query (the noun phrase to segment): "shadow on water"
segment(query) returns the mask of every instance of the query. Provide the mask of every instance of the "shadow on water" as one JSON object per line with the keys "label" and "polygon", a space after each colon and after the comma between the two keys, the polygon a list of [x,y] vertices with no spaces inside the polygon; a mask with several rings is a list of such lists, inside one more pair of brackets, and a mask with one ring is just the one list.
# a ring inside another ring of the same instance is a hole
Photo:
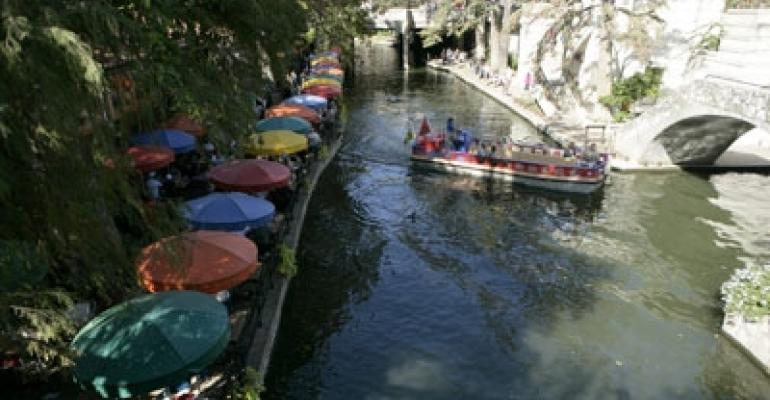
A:
{"label": "shadow on water", "polygon": [[390,55],[373,47],[363,58],[356,84],[345,101],[350,109],[345,146],[322,178],[312,201],[303,232],[300,255],[300,273],[292,283],[267,383],[266,399],[332,398],[399,399],[483,398],[492,399],[760,398],[768,387],[742,355],[715,338],[721,318],[717,296],[719,286],[746,254],[739,240],[737,217],[719,184],[683,173],[660,175],[619,175],[612,185],[594,196],[571,196],[532,190],[494,181],[419,171],[411,166],[402,139],[407,119],[421,112],[441,121],[451,114],[459,123],[480,131],[505,134],[524,123],[497,104],[444,75],[418,71],[406,76],[388,69]]}

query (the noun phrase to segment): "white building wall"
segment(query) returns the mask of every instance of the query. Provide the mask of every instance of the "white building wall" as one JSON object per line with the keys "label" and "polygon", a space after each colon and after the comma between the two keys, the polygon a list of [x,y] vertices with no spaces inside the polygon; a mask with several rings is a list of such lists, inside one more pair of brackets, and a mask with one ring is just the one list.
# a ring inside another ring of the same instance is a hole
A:
{"label": "white building wall", "polygon": [[518,61],[519,65],[515,79],[515,85],[519,88],[524,88],[526,76],[529,72],[534,78],[534,69],[532,66],[532,59],[536,53],[538,44],[547,30],[555,21],[549,18],[542,18],[542,13],[552,7],[549,3],[525,3],[522,7],[522,13],[520,21],[521,27],[519,40]]}
{"label": "white building wall", "polygon": [[656,52],[652,62],[666,69],[663,76],[663,87],[675,88],[687,83],[690,77],[691,69],[688,65],[692,59],[694,49],[711,26],[719,22],[725,7],[725,0],[668,0],[667,5],[658,11],[658,15],[665,21],[661,47]]}

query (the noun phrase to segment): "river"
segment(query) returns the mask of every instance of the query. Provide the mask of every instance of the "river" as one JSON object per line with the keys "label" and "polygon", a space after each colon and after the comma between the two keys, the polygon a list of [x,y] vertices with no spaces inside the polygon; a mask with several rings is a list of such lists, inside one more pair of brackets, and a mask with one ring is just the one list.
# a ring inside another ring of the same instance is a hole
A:
{"label": "river", "polygon": [[770,261],[770,176],[750,173],[693,174],[684,172],[657,174],[614,174],[611,185],[593,196],[568,196],[465,177],[422,171],[411,166],[403,140],[407,119],[423,113],[441,125],[449,116],[476,133],[509,134],[512,125],[521,136],[536,135],[528,124],[492,100],[446,74],[426,70],[398,71],[396,54],[390,47],[361,47],[354,86],[346,91],[347,123],[344,147],[324,174],[310,204],[299,251],[300,273],[292,282],[266,386],[270,399],[770,399],[770,380],[718,332],[722,318],[718,287],[743,263]]}

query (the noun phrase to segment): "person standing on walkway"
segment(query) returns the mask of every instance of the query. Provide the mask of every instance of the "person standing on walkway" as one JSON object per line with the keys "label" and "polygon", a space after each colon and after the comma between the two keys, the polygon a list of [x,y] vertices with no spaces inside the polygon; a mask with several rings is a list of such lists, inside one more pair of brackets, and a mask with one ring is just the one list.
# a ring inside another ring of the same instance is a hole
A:
{"label": "person standing on walkway", "polygon": [[530,91],[529,90],[532,84],[532,76],[530,72],[527,72],[526,76],[525,77],[525,83],[524,81],[526,91]]}
{"label": "person standing on walkway", "polygon": [[159,201],[161,197],[160,189],[162,188],[163,184],[156,177],[156,173],[153,171],[148,174],[148,178],[145,183],[146,188],[149,199],[153,202]]}

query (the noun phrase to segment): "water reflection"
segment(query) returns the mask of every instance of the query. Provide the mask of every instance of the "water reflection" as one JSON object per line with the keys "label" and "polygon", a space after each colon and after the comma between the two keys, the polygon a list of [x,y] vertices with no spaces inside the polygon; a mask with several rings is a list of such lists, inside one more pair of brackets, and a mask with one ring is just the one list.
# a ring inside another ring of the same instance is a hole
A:
{"label": "water reflection", "polygon": [[769,182],[754,174],[738,180],[727,176],[700,177],[685,173],[658,175],[618,175],[604,191],[594,196],[570,196],[518,188],[505,183],[422,171],[412,167],[402,140],[407,119],[420,111],[441,121],[451,114],[459,122],[485,132],[508,134],[511,125],[526,125],[497,104],[444,75],[417,71],[407,76],[389,69],[389,52],[372,48],[359,67],[357,86],[347,98],[349,109],[348,135],[341,153],[323,176],[310,208],[302,238],[299,275],[292,284],[267,386],[267,398],[421,398],[547,399],[642,398],[756,398],[770,389],[740,353],[716,338],[721,318],[717,294],[719,286],[743,258],[766,253],[767,231],[761,229],[770,212],[761,200]]}

